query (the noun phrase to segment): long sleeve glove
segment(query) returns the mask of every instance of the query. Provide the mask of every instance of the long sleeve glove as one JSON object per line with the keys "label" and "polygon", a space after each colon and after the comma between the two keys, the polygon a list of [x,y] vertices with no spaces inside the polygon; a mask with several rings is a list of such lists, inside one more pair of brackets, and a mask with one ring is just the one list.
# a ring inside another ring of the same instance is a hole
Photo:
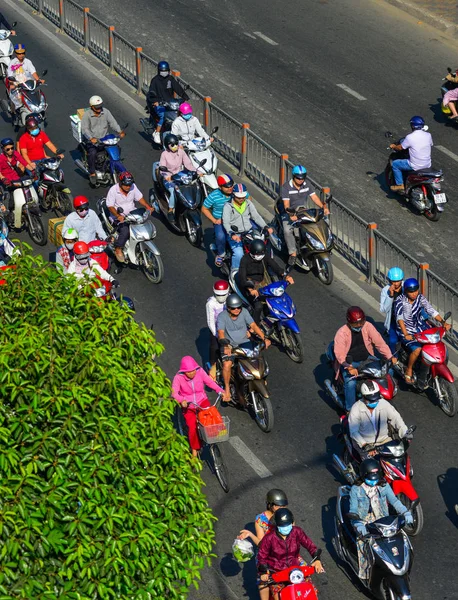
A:
{"label": "long sleeve glove", "polygon": [[412,513],[409,511],[408,511],[403,514],[403,515],[405,519],[406,525],[412,525],[414,521]]}
{"label": "long sleeve glove", "polygon": [[354,526],[355,531],[357,532],[358,536],[362,537],[366,535],[367,533],[367,529],[364,523],[356,523]]}

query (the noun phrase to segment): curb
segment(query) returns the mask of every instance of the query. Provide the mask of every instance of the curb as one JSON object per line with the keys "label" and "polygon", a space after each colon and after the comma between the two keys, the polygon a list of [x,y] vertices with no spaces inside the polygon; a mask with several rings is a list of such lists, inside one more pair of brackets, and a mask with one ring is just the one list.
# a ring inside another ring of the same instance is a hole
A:
{"label": "curb", "polygon": [[384,1],[398,8],[411,16],[419,19],[423,22],[428,24],[437,29],[446,33],[455,39],[458,38],[458,24],[443,18],[426,9],[419,7],[415,3],[404,0],[386,0]]}

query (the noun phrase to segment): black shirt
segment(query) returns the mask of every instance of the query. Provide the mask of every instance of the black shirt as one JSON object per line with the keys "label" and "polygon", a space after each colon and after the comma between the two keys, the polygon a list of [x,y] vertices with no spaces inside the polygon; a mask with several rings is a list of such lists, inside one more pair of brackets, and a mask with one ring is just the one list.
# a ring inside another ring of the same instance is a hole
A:
{"label": "black shirt", "polygon": [[0,11],[0,29],[5,29],[10,31],[14,29],[13,28],[9,23],[2,13]]}
{"label": "black shirt", "polygon": [[351,357],[353,362],[365,361],[368,357],[368,352],[363,339],[362,331],[356,332],[351,329],[351,333],[352,339],[350,349],[348,353]]}
{"label": "black shirt", "polygon": [[281,278],[283,275],[283,269],[271,257],[266,255],[262,261],[257,261],[252,258],[250,254],[246,254],[242,257],[238,274],[239,281],[242,287],[247,288],[247,281],[261,282],[264,278],[265,270],[272,272]]}
{"label": "black shirt", "polygon": [[396,324],[395,305],[396,299],[403,293],[402,288],[397,292],[395,291],[393,295],[392,314],[391,318],[391,322],[392,324]]}
{"label": "black shirt", "polygon": [[188,100],[189,98],[183,88],[173,76],[163,77],[158,74],[151,80],[148,93],[147,94],[147,100],[148,104],[152,104],[156,102],[162,102],[160,101],[168,102],[174,99],[174,92],[181,98],[184,100]]}

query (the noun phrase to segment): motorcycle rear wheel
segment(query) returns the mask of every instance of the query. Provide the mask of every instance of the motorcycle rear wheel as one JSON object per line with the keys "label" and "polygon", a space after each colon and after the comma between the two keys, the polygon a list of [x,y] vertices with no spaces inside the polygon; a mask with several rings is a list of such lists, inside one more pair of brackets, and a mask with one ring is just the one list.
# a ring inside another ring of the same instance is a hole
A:
{"label": "motorcycle rear wheel", "polygon": [[260,410],[258,412],[254,411],[254,406],[253,408],[254,418],[258,426],[264,433],[268,433],[272,430],[274,423],[274,417],[273,408],[270,399],[263,396],[258,392],[253,392],[256,396],[256,402]]}
{"label": "motorcycle rear wheel", "polygon": [[292,331],[291,329],[285,328],[281,332],[282,343],[289,358],[294,362],[298,363],[302,363],[304,359],[304,350],[302,340],[300,334]]}
{"label": "motorcycle rear wheel", "polygon": [[334,275],[333,272],[333,268],[332,264],[330,260],[327,261],[319,256],[315,257],[317,269],[317,276],[320,281],[325,285],[329,285],[332,283]]}
{"label": "motorcycle rear wheel", "polygon": [[430,190],[428,190],[428,198],[430,201],[431,205],[431,209],[429,210],[425,210],[424,213],[425,217],[429,220],[435,222],[439,221],[440,218],[442,213],[438,211],[437,205],[435,203]]}
{"label": "motorcycle rear wheel", "polygon": [[58,216],[62,216],[64,217],[70,214],[73,210],[73,198],[71,194],[61,191],[58,194],[56,206],[55,211]]}
{"label": "motorcycle rear wheel", "polygon": [[440,407],[447,416],[452,417],[454,416],[457,410],[458,394],[455,384],[445,380],[446,379],[439,379],[438,382],[443,395],[441,399],[437,393],[435,386],[433,388],[438,401]]}
{"label": "motorcycle rear wheel", "polygon": [[419,534],[423,528],[424,524],[424,516],[422,507],[420,502],[412,511],[411,509],[412,501],[404,494],[402,493],[398,495],[399,500],[410,510],[411,510],[414,521],[412,525],[405,525],[404,528],[405,531],[409,537],[413,537]]}
{"label": "motorcycle rear wheel", "polygon": [[28,231],[31,238],[37,245],[42,246],[46,245],[47,241],[47,234],[44,227],[40,216],[33,214],[29,214]]}
{"label": "motorcycle rear wheel", "polygon": [[143,271],[148,280],[154,284],[158,284],[162,281],[164,273],[164,267],[162,259],[160,255],[157,255],[147,248],[146,248],[144,252],[147,261],[146,264],[142,257],[143,262],[142,265]]}

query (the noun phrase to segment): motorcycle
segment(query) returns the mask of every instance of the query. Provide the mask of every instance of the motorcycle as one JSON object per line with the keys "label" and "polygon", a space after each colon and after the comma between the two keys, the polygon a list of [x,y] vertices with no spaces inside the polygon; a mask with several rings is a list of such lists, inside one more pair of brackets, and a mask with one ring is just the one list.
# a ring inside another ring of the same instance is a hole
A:
{"label": "motorcycle", "polygon": [[9,233],[9,229],[7,223],[8,210],[0,199],[0,267],[6,267],[14,256],[20,254],[19,250],[15,246],[8,237]]}
{"label": "motorcycle", "polygon": [[[442,100],[446,92],[453,90],[458,87],[458,83],[450,81],[443,77],[441,88],[441,94]],[[444,114],[449,115],[452,113],[449,107],[444,107],[441,101],[441,109]],[[447,69],[448,75],[453,73],[456,75],[458,71],[453,72],[449,66]],[[455,121],[451,121],[452,123]]]}
{"label": "motorcycle", "polygon": [[[11,31],[6,29],[0,29],[0,76],[3,80],[6,78],[9,65],[11,61],[11,58],[14,52],[14,48],[12,43],[10,39]],[[11,24],[13,28],[17,25],[17,21]]]}
{"label": "motorcycle", "polygon": [[[148,220],[150,214],[145,208],[138,208],[125,215],[125,222],[129,224],[129,238],[123,248],[124,257],[127,264],[131,264],[140,267],[143,272],[149,281],[156,284],[162,281],[164,272],[164,268],[161,256],[159,250],[152,240],[156,237],[156,229],[153,223]],[[106,198],[98,199],[98,211],[99,217],[108,235],[116,237],[116,225],[113,221],[113,216],[106,205]],[[123,210],[120,206],[117,213],[122,214]]]}
{"label": "motorcycle", "polygon": [[[33,79],[30,79],[17,85],[21,93],[21,107],[15,110],[9,96],[9,82],[15,82],[15,77],[5,78],[7,98],[1,101],[2,108],[6,113],[10,113],[13,127],[17,129],[25,126],[25,121],[26,117],[33,114],[39,125],[40,129],[44,129],[46,122],[46,113],[48,106],[45,96],[41,89],[42,86],[47,85]],[[44,77],[47,73],[45,69],[40,77]]]}
{"label": "motorcycle", "polygon": [[[62,159],[58,157],[47,158],[37,162],[38,190],[39,199],[42,210],[47,211],[52,209],[57,216],[67,216],[73,209],[73,198],[70,189],[64,184],[64,172],[60,167]],[[63,153],[59,149],[58,154]]]}
{"label": "motorcycle", "polygon": [[[97,180],[95,184],[90,186],[97,188],[101,186],[110,186],[118,183],[118,174],[127,170],[122,162],[121,151],[119,144],[121,138],[117,135],[109,134],[99,140],[96,158],[96,176]],[[75,164],[85,173],[89,176],[89,171],[87,157],[87,147],[84,141],[77,146],[81,154],[81,159],[75,159]],[[123,131],[127,128],[127,123],[122,129]]]}
{"label": "motorcycle", "polygon": [[[42,221],[38,203],[38,198],[34,188],[32,179],[28,176],[12,182],[11,185],[15,190],[20,190],[25,202],[22,207],[21,218],[21,226],[26,228],[31,238],[37,245],[42,246],[46,245],[47,241],[47,234]],[[11,210],[8,216],[8,223],[10,227],[14,227],[14,210]],[[10,207],[13,201],[13,192],[5,192],[4,195],[11,194]]]}
{"label": "motorcycle", "polygon": [[309,578],[315,573],[314,567],[306,565],[304,566],[293,566],[272,574],[269,580],[266,582],[265,587],[274,584],[282,584],[286,586],[280,591],[280,600],[295,600],[301,598],[311,600],[318,600],[318,591]]}
{"label": "motorcycle", "polygon": [[124,296],[117,296],[113,289],[113,283],[109,281],[101,279],[98,275],[95,282],[92,284],[93,289],[93,293],[94,297],[98,298],[106,302],[115,301],[122,305],[125,304],[130,310],[135,311],[135,306],[133,301],[130,297]]}
{"label": "motorcycle", "polygon": [[[180,105],[185,101],[180,98],[175,98],[169,101],[163,101],[159,102],[159,105],[165,107],[166,111],[165,110],[164,121],[161,130],[161,141],[163,141],[163,136],[170,132],[173,121],[177,118]],[[147,103],[145,110],[149,114],[149,118],[140,118],[140,122],[143,128],[145,133],[153,145],[153,134],[157,126],[158,118],[151,104]],[[185,92],[189,87],[189,84],[184,87]]]}
{"label": "motorcycle", "polygon": [[[422,344],[421,359],[415,361],[412,386],[417,390],[422,392],[431,389],[437,398],[440,407],[446,415],[451,417],[455,415],[457,409],[458,395],[455,385],[455,379],[448,366],[448,351],[442,339],[445,334],[445,328],[441,326],[432,327],[414,335],[416,341]],[[401,345],[398,355],[398,362],[394,367],[401,377],[404,378],[409,356],[409,352]],[[449,311],[444,317],[445,322],[450,318],[451,314]]]}
{"label": "motorcycle", "polygon": [[[410,202],[420,214],[424,214],[427,219],[431,221],[438,221],[448,201],[447,196],[442,190],[441,183],[444,181],[442,169],[429,168],[416,171],[404,171],[403,175],[405,187],[405,191],[395,192],[405,198],[406,202]],[[409,159],[409,150],[393,151],[388,147],[387,149],[391,151],[385,170],[385,175],[387,186],[395,185],[395,181],[392,168],[392,162],[397,159]],[[392,132],[386,132],[385,137],[389,138],[393,137]],[[396,143],[398,144],[402,142],[403,138]]]}
{"label": "motorcycle", "polygon": [[[413,549],[408,536],[402,529],[405,525],[405,518],[399,515],[384,517],[373,522],[365,524],[368,532],[362,539],[367,543],[366,553],[370,559],[369,578],[359,581],[377,600],[399,600],[411,598],[410,583],[410,577],[413,561]],[[350,486],[343,486],[338,489],[337,510],[335,521],[335,535],[332,541],[335,550],[340,560],[348,566],[358,578],[359,573],[357,543],[358,539],[353,526],[353,521],[360,521],[359,514],[349,513],[350,501]]]}
{"label": "motorcycle", "polygon": [[110,259],[107,253],[108,246],[109,246],[108,242],[104,240],[100,240],[96,239],[88,243],[89,250],[90,254],[90,258],[96,260],[105,271],[109,272],[110,266]]}
{"label": "motorcycle", "polygon": [[[334,244],[328,218],[324,214],[323,209],[315,208],[308,209],[299,206],[297,210],[287,211],[296,216],[298,220],[290,222],[295,232],[297,253],[295,264],[298,268],[308,272],[315,266],[317,275],[320,281],[326,285],[330,285],[333,280],[333,269],[330,255]],[[275,205],[275,215],[272,225],[276,233],[278,242],[275,249],[282,254],[287,253],[287,247],[284,238],[280,201]]]}
{"label": "motorcycle", "polygon": [[[205,163],[207,166],[202,170],[206,171],[201,180],[205,197],[210,193],[218,188],[216,176],[218,161],[214,151],[211,147],[211,141],[203,138],[197,138],[190,141],[180,141],[189,156],[195,168],[205,159]],[[218,131],[218,127],[216,127],[211,131],[210,136],[211,136]]]}
{"label": "motorcycle", "polygon": [[[197,173],[197,169],[195,172],[185,169],[172,176],[172,181],[175,185],[175,194],[176,200],[174,214],[174,222],[170,224],[174,231],[184,234],[190,243],[194,246],[198,248],[202,245],[203,233],[201,214],[200,210],[203,198],[202,190],[203,186]],[[156,162],[153,166],[153,186],[150,193],[150,203],[154,206],[156,211],[163,214],[167,218],[169,208],[168,199],[168,192],[164,185],[163,179],[160,173],[168,170],[164,167],[160,167]],[[197,165],[199,169],[205,164],[206,158]]]}
{"label": "motorcycle", "polygon": [[[232,402],[237,406],[248,411],[260,429],[266,433],[272,430],[274,423],[273,409],[269,395],[266,378],[269,372],[269,368],[267,362],[261,354],[265,346],[263,342],[256,342],[251,349],[238,347],[232,349],[234,360],[231,371],[230,389]],[[223,387],[222,366],[222,361],[220,357],[216,363],[217,380]]]}
{"label": "motorcycle", "polygon": [[[413,524],[404,526],[405,531],[411,536],[417,536],[423,528],[424,520],[423,512],[419,497],[411,481],[413,474],[413,469],[408,452],[412,435],[416,428],[415,426],[410,426],[404,438],[400,438],[396,434],[392,435],[392,440],[380,445],[368,445],[363,449],[368,452],[372,450],[376,452],[375,458],[380,461],[385,479],[401,502],[411,511],[413,518]],[[358,478],[359,465],[361,458],[352,443],[348,428],[348,420],[345,415],[341,420],[341,432],[340,437],[344,440],[345,446],[342,459],[337,455],[333,453],[333,462],[337,469],[349,484],[353,485]]]}

